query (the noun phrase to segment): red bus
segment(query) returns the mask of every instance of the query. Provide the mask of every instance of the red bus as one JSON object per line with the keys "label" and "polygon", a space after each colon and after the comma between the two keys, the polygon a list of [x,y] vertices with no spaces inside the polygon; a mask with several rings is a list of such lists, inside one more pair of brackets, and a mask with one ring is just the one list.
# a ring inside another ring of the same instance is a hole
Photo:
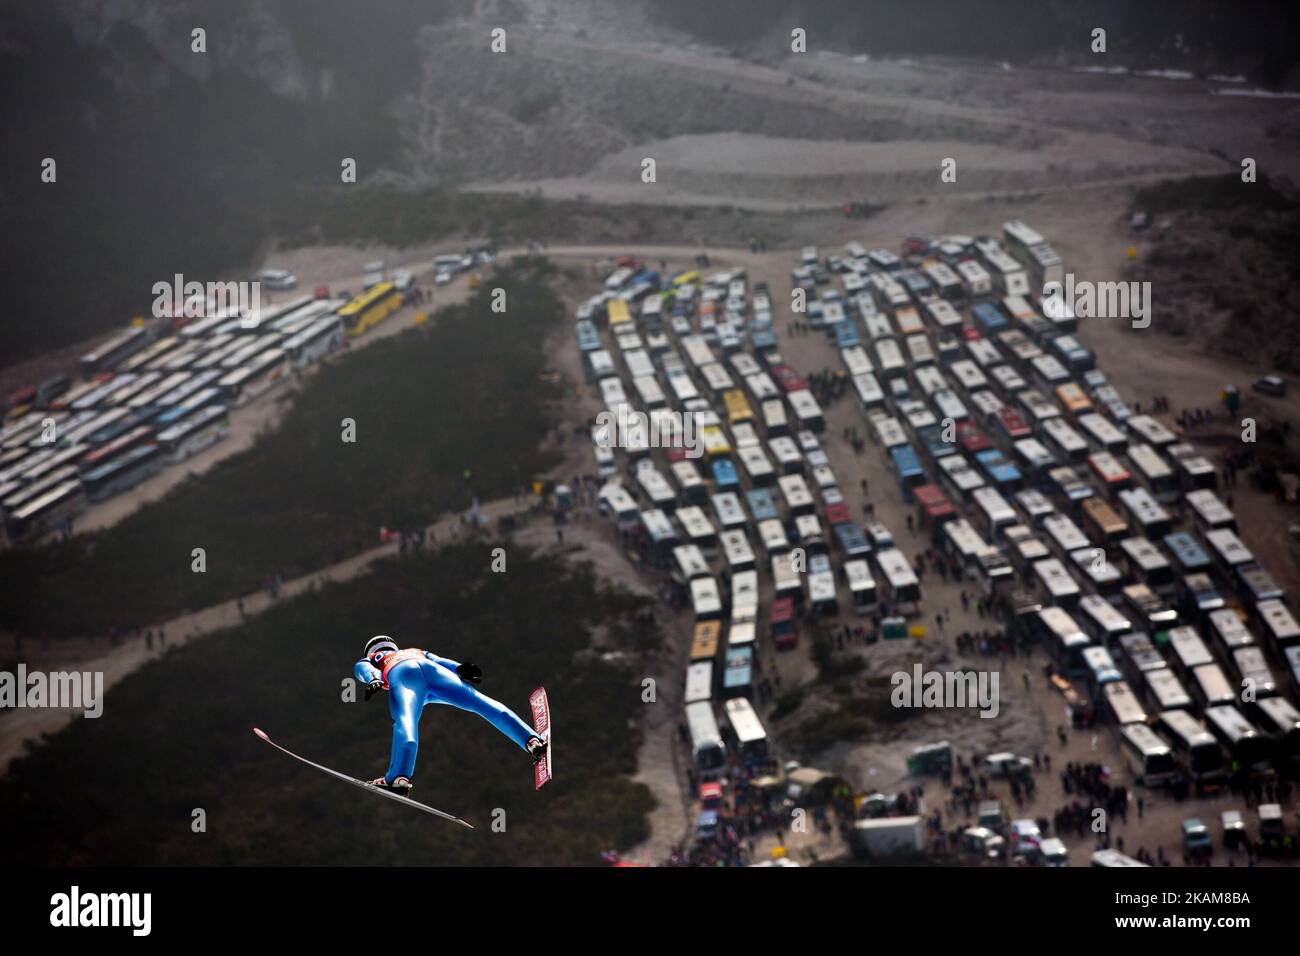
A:
{"label": "red bus", "polygon": [[956,517],[956,512],[949,500],[938,486],[934,484],[924,484],[913,489],[913,495],[920,508],[922,524],[937,528],[941,524]]}
{"label": "red bus", "polygon": [[848,505],[842,502],[834,502],[825,506],[825,515],[828,527],[833,527],[838,524],[853,520]]}
{"label": "red bus", "polygon": [[969,456],[990,449],[994,446],[988,436],[977,426],[969,422],[963,422],[957,426],[957,437],[962,448]]}
{"label": "red bus", "polygon": [[997,414],[999,426],[1012,442],[1027,438],[1032,437],[1032,430],[1018,411],[1009,406],[1004,406]]}
{"label": "red bus", "polygon": [[1108,452],[1098,452],[1088,456],[1087,460],[1091,471],[1096,477],[1108,500],[1114,500],[1119,492],[1132,487],[1132,475],[1120,462],[1116,456]]}
{"label": "red bus", "polygon": [[795,619],[793,597],[786,596],[776,599],[771,606],[770,619],[771,633],[775,644],[778,649],[789,649],[795,647],[797,643],[797,633],[795,629]]}

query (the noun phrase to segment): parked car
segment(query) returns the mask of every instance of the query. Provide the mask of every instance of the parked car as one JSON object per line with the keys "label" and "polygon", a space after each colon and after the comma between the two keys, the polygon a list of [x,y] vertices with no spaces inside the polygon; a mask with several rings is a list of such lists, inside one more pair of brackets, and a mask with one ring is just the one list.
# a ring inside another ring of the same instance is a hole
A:
{"label": "parked car", "polygon": [[1042,839],[1041,832],[1036,822],[1031,819],[1020,819],[1012,821],[1009,828],[1011,849],[1012,855],[1025,857],[1031,862],[1035,862],[1042,851]]}
{"label": "parked car", "polygon": [[296,288],[297,282],[296,276],[287,270],[277,269],[267,269],[258,274],[258,281],[268,289],[276,291],[289,290]]}
{"label": "parked car", "polygon": [[1181,829],[1184,851],[1189,856],[1194,858],[1211,855],[1213,851],[1212,840],[1209,833],[1208,827],[1195,817],[1182,821]]}
{"label": "parked car", "polygon": [[435,286],[447,286],[452,280],[452,275],[449,271],[441,270],[436,273],[434,278]]}
{"label": "parked car", "polygon": [[1253,390],[1259,393],[1274,396],[1284,396],[1286,393],[1286,382],[1279,376],[1272,375],[1261,377],[1255,380],[1252,385]]}
{"label": "parked car", "polygon": [[1004,838],[986,827],[969,827],[963,833],[961,846],[965,852],[975,854],[991,860],[1003,859],[1006,850]]}
{"label": "parked car", "polygon": [[1243,815],[1240,811],[1232,810],[1222,811],[1221,818],[1224,846],[1228,848],[1247,845],[1248,839]]}
{"label": "parked car", "polygon": [[1041,841],[1040,848],[1040,856],[1042,865],[1052,868],[1064,867],[1069,866],[1068,849],[1059,838],[1048,838]]}
{"label": "parked car", "polygon": [[984,772],[991,777],[1009,777],[1013,775],[1025,775],[1031,773],[1033,768],[1033,763],[1031,759],[1026,757],[1021,757],[1009,752],[1002,752],[986,756],[983,761]]}

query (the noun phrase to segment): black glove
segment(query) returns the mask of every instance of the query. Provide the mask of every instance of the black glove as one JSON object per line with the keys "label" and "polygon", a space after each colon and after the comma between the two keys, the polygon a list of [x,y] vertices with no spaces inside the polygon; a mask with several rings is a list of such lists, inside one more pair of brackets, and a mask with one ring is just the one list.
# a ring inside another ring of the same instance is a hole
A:
{"label": "black glove", "polygon": [[463,679],[473,684],[479,684],[482,680],[482,671],[479,666],[471,663],[463,663],[457,666],[457,674]]}
{"label": "black glove", "polygon": [[382,689],[382,681],[377,679],[368,683],[366,689],[364,696],[364,700],[368,702],[372,697]]}

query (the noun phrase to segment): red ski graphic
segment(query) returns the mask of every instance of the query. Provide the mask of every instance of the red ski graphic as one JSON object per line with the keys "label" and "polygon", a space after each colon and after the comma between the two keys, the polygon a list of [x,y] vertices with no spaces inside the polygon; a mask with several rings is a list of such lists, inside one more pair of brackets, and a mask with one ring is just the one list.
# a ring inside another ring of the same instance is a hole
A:
{"label": "red ski graphic", "polygon": [[548,747],[545,757],[534,765],[535,775],[535,789],[540,790],[553,776],[553,743],[551,731],[551,720],[548,700],[545,688],[540,686],[533,690],[529,697],[534,727],[540,737],[548,742]]}

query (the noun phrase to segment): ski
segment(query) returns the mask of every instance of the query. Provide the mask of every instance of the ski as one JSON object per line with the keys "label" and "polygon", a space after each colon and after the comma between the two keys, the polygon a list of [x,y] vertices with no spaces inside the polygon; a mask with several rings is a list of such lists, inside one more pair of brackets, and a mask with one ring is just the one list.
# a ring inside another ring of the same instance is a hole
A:
{"label": "ski", "polygon": [[309,760],[276,743],[261,729],[255,727],[253,731],[260,738],[275,748],[299,761],[334,777],[366,790],[418,809],[441,818],[461,825],[467,828],[475,829],[470,823],[460,818],[376,786],[369,782],[355,778]]}
{"label": "ski", "polygon": [[533,720],[533,725],[538,734],[548,745],[545,757],[534,765],[535,779],[535,790],[540,790],[553,776],[553,743],[551,731],[551,719],[547,695],[544,687],[539,686],[532,691],[529,697]]}

